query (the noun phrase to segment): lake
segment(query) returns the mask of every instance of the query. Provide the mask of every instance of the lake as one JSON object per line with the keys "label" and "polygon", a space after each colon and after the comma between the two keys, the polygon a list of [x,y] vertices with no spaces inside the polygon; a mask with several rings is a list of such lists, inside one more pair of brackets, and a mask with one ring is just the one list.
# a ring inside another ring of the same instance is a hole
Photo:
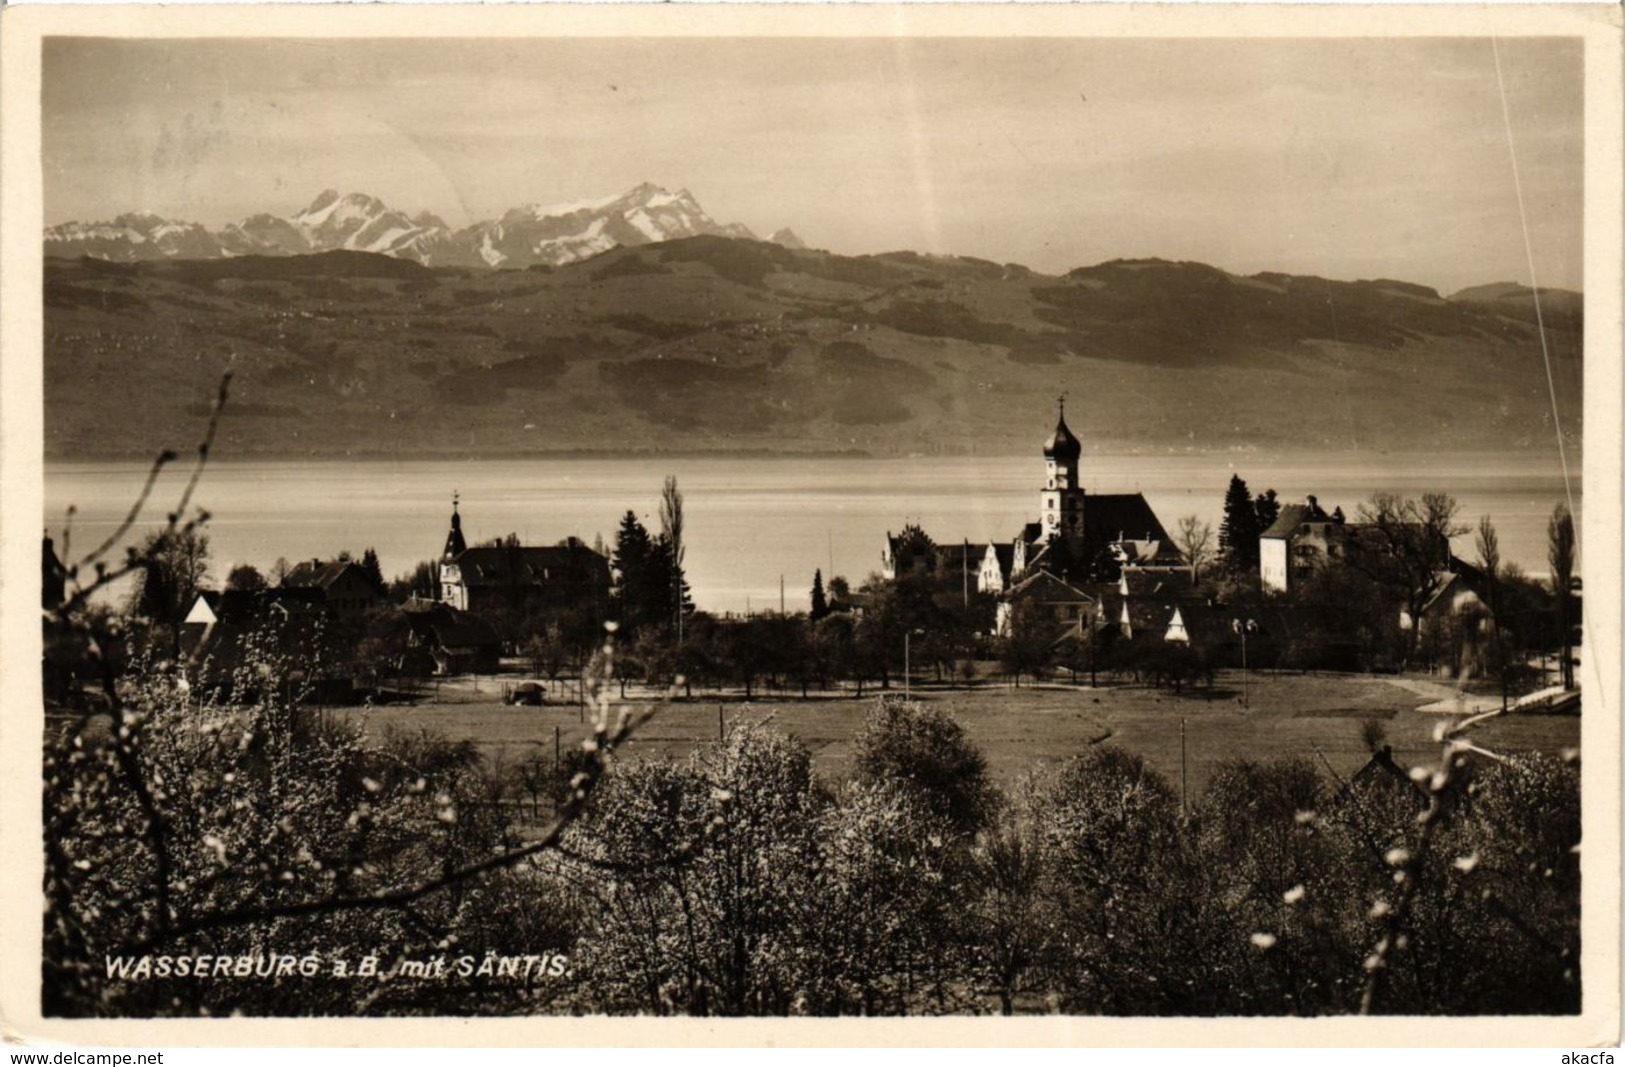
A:
{"label": "lake", "polygon": [[[387,577],[411,570],[417,561],[438,557],[446,536],[452,493],[461,494],[464,532],[470,544],[516,532],[526,544],[551,544],[571,535],[612,543],[620,517],[630,508],[655,532],[663,478],[675,474],[685,499],[686,567],[697,605],[712,612],[779,609],[781,575],[787,609],[805,609],[814,568],[848,577],[855,586],[879,566],[884,534],[916,521],[938,541],[1010,541],[1023,523],[1036,519],[1043,467],[1037,447],[1030,457],[873,459],[840,457],[530,458],[502,460],[211,462],[194,501],[211,512],[212,580],[217,583],[239,561],[267,570],[279,556],[294,561],[375,547]],[[1464,524],[1489,513],[1497,524],[1504,558],[1539,576],[1546,575],[1546,520],[1565,492],[1556,454],[1298,455],[1238,454],[1084,455],[1080,475],[1089,492],[1142,491],[1171,534],[1181,516],[1193,514],[1219,526],[1223,494],[1233,470],[1256,492],[1273,487],[1287,503],[1313,493],[1328,510],[1339,504],[1352,519],[1360,502],[1379,489],[1409,496],[1440,489],[1458,498]],[[59,537],[67,506],[77,505],[73,544],[80,553],[110,532],[131,504],[146,469],[143,464],[52,461],[45,468],[46,525]],[[151,517],[158,523],[177,498],[188,471],[180,462],[160,480]],[[1474,559],[1473,538],[1465,534],[1456,543],[1457,554]],[[1571,457],[1575,504],[1580,498],[1578,457]]]}

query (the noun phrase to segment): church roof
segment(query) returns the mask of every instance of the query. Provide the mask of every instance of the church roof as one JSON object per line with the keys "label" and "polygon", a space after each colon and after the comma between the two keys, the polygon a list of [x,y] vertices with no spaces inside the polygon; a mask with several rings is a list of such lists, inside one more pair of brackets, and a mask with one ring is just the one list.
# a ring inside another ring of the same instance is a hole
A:
{"label": "church roof", "polygon": [[1105,545],[1119,540],[1172,541],[1141,493],[1119,494],[1090,494],[1085,497],[1084,510],[1084,540],[1091,545]]}
{"label": "church roof", "polygon": [[461,528],[461,524],[457,501],[454,495],[453,511],[450,522],[450,527],[443,553],[443,558],[449,560],[461,555],[467,547]]}
{"label": "church roof", "polygon": [[483,546],[467,549],[456,557],[463,584],[469,586],[518,585],[537,585],[580,577],[600,577],[608,583],[608,561],[586,545],[571,545],[523,547]]}

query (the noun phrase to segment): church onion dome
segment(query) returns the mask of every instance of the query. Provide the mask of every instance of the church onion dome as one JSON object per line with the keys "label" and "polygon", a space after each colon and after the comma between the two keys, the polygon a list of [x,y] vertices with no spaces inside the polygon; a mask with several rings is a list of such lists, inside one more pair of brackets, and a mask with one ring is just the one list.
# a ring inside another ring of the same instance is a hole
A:
{"label": "church onion dome", "polygon": [[1052,459],[1062,463],[1073,462],[1081,457],[1081,443],[1072,433],[1065,422],[1063,410],[1059,417],[1055,430],[1043,446],[1046,459]]}

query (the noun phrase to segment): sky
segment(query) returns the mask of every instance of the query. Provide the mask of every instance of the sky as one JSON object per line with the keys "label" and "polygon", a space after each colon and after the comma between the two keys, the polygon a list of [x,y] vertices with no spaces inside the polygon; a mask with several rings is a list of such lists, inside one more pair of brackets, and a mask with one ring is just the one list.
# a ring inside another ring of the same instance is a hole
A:
{"label": "sky", "polygon": [[789,226],[810,245],[852,255],[900,249],[976,256],[1056,272],[1124,256],[1202,261],[1240,274],[1269,270],[1338,278],[1399,278],[1451,292],[1472,284],[1530,279],[1512,160],[1515,152],[1537,281],[1544,287],[1583,288],[1583,63],[1578,39],[1277,39],[905,38],[850,39],[121,40],[53,37],[45,44],[42,104],[46,223],[102,220],[132,209],[218,226],[261,211],[292,215],[326,188],[369,193],[411,214],[426,209],[459,226],[523,204],[611,196],[643,181],[690,191],[718,222],[742,222],[761,235]]}

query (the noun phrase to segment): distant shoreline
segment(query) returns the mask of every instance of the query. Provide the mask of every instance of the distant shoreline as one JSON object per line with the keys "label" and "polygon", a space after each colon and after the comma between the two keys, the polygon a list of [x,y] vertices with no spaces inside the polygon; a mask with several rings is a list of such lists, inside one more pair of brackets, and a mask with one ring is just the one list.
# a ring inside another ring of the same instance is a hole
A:
{"label": "distant shoreline", "polygon": [[[335,453],[253,451],[245,453],[221,452],[217,446],[210,463],[252,463],[498,462],[544,460],[597,460],[704,459],[749,461],[806,459],[870,461],[928,460],[999,460],[1031,458],[1032,449],[982,452],[896,452],[855,449],[806,450],[744,449],[685,449],[657,450],[569,449],[489,452],[478,451],[438,452],[362,451]],[[1402,456],[1407,450],[1285,448],[1258,446],[1207,449],[1135,447],[1111,448],[1084,448],[1084,457],[1267,457],[1288,454],[1305,459]],[[151,452],[130,451],[101,453],[44,453],[43,463],[70,465],[102,463],[147,464],[155,457]],[[1524,455],[1549,452],[1553,460],[1557,459],[1555,448],[1506,448],[1435,449],[1428,453],[1432,457],[1455,456],[1472,457]],[[1571,466],[1577,466],[1584,452],[1579,444],[1566,446]],[[178,453],[177,463],[190,463],[195,453],[190,449]]]}

